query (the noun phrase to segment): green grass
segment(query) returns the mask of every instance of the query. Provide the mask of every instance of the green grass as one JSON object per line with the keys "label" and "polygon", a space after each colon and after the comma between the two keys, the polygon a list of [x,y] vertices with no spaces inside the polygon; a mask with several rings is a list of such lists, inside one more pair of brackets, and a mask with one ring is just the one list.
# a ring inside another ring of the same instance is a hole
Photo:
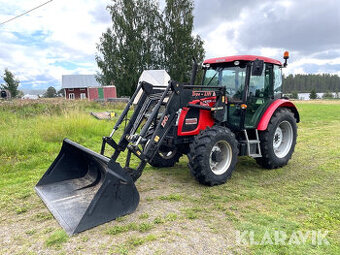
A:
{"label": "green grass", "polygon": [[150,234],[144,237],[133,236],[129,237],[125,243],[118,245],[117,245],[113,252],[124,255],[129,254],[129,252],[137,247],[149,242],[151,242],[157,240],[157,236],[152,234]]}
{"label": "green grass", "polygon": [[184,214],[187,219],[191,219],[191,220],[199,218],[200,213],[205,210],[199,207],[195,207],[193,208],[188,208],[182,209],[182,210]]}
{"label": "green grass", "polygon": [[148,219],[149,218],[149,214],[148,213],[144,213],[140,215],[139,218],[140,219]]}
{"label": "green grass", "polygon": [[62,246],[60,245],[68,240],[68,237],[64,230],[58,230],[54,232],[48,237],[48,238],[45,242],[45,244],[47,247],[54,246],[59,248],[60,247]]}
{"label": "green grass", "polygon": [[183,200],[183,196],[180,194],[171,194],[169,195],[164,195],[159,197],[160,200],[175,201],[179,201]]}
{"label": "green grass", "polygon": [[[275,230],[284,231],[288,234],[298,231],[329,230],[327,238],[331,245],[313,245],[310,241],[302,245],[245,245],[228,248],[227,244],[219,243],[217,249],[225,249],[243,254],[340,254],[340,116],[340,103],[336,101],[296,102],[301,116],[301,122],[298,126],[298,142],[292,160],[284,168],[273,170],[265,170],[259,167],[253,159],[241,156],[231,179],[225,185],[206,187],[198,184],[188,172],[186,157],[182,157],[179,163],[173,168],[159,170],[148,166],[136,184],[141,193],[141,201],[137,213],[119,218],[115,221],[70,238],[62,230],[34,192],[34,187],[59,152],[63,137],[67,137],[95,151],[100,151],[101,137],[110,133],[115,121],[99,121],[89,115],[90,111],[114,111],[118,114],[123,110],[121,106],[83,102],[67,102],[63,100],[44,100],[30,103],[16,101],[6,103],[0,102],[0,236],[0,248],[0,254],[27,254],[35,250],[43,253],[56,254],[62,253],[69,254],[77,253],[79,249],[89,254],[97,252],[99,246],[102,253],[134,254],[143,246],[151,248],[156,244],[162,248],[164,243],[173,243],[173,255],[179,252],[179,242],[186,242],[191,249],[182,252],[195,254],[195,244],[190,240],[199,240],[202,232],[206,233],[223,237],[231,243],[236,231],[254,231],[257,241],[268,231],[272,237]],[[208,245],[216,245],[211,238],[203,241]],[[6,237],[9,241],[5,244],[1,238]],[[190,237],[176,239],[180,236]],[[124,162],[123,156],[119,161]]]}
{"label": "green grass", "polygon": [[153,224],[151,223],[143,222],[139,224],[135,223],[131,223],[124,225],[116,225],[107,229],[106,233],[110,235],[115,235],[126,232],[131,231],[147,232],[153,228]]}

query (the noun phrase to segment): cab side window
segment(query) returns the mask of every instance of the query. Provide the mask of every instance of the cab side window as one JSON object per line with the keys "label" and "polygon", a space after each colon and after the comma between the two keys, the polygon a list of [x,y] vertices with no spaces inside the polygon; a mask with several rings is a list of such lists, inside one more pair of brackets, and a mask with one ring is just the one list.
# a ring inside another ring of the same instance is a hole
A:
{"label": "cab side window", "polygon": [[273,86],[270,85],[273,84],[274,80],[273,69],[273,64],[270,64],[266,63],[265,68],[265,82],[264,93],[263,93],[265,98],[268,98],[273,97]]}
{"label": "cab side window", "polygon": [[261,76],[252,76],[250,77],[249,88],[249,97],[265,98],[270,97],[273,93],[272,94],[272,89],[270,85],[273,79],[273,65],[271,64],[266,63],[262,73]]}
{"label": "cab side window", "polygon": [[265,82],[265,78],[264,74],[265,72],[265,68],[264,68],[262,73],[261,76],[252,76],[250,77],[249,88],[249,96],[252,97],[263,97],[263,94]]}
{"label": "cab side window", "polygon": [[274,97],[276,96],[280,96],[282,93],[282,71],[280,67],[276,65],[274,67]]}

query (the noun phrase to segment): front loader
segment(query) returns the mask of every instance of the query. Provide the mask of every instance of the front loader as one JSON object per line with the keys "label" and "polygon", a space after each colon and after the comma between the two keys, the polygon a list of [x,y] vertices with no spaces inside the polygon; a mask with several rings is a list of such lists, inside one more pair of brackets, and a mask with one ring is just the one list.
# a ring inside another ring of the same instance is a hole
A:
{"label": "front loader", "polygon": [[[36,191],[63,228],[70,236],[132,212],[138,207],[139,195],[134,183],[141,175],[147,163],[155,167],[172,167],[184,153],[188,155],[190,172],[200,183],[211,186],[225,183],[235,168],[238,156],[249,156],[255,158],[260,165],[266,168],[277,168],[287,164],[294,150],[296,139],[296,124],[299,120],[299,114],[293,103],[281,96],[281,68],[286,66],[286,62],[282,65],[279,61],[263,57],[246,55],[206,60],[203,65],[204,77],[201,85],[185,85],[171,80],[167,87],[159,86],[143,81],[139,83],[135,92],[126,106],[109,136],[103,138],[100,154],[94,152],[68,139],[64,140],[60,153],[36,186]],[[190,84],[194,84],[197,65],[194,66]],[[113,147],[113,153],[110,157],[106,156],[107,146]],[[125,155],[125,161],[122,166],[117,161],[121,155]],[[118,141],[114,139],[119,129],[123,132]],[[133,107],[134,100],[138,103]]]}

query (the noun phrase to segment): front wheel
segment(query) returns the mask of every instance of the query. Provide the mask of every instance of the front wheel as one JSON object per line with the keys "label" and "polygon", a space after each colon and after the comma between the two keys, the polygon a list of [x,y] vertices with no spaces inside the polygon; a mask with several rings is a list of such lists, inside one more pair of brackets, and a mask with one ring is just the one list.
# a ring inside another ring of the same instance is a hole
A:
{"label": "front wheel", "polygon": [[296,142],[297,134],[297,129],[296,120],[293,114],[289,109],[285,108],[279,108],[274,114],[271,119],[269,124],[267,130],[260,133],[261,150],[262,156],[261,158],[257,158],[256,160],[258,164],[265,168],[270,169],[281,167],[287,164],[293,154]]}
{"label": "front wheel", "polygon": [[194,141],[190,146],[190,151],[188,155],[190,171],[195,178],[202,184],[211,186],[225,183],[230,176],[235,167],[237,161],[238,151],[237,141],[234,134],[226,127],[218,126],[213,126],[212,128],[208,128],[195,137]]}
{"label": "front wheel", "polygon": [[157,153],[155,155],[148,163],[154,167],[162,168],[171,167],[172,167],[177,163],[182,155],[182,153],[178,152],[176,148],[174,148],[172,149],[165,146],[161,146]]}
{"label": "front wheel", "polygon": [[[166,168],[173,167],[179,160],[182,155],[182,153],[178,151],[176,147],[172,148],[169,147],[164,145],[161,145],[158,151],[152,159],[148,162],[151,166],[159,168]],[[147,136],[146,137],[147,139],[151,139],[153,132],[154,134],[154,130],[152,127],[148,132]]]}

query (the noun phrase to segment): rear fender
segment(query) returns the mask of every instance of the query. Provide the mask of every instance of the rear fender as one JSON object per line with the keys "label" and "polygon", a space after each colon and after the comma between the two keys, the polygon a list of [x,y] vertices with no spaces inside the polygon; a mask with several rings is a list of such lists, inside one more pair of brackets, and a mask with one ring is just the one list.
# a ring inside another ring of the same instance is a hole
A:
{"label": "rear fender", "polygon": [[280,107],[284,107],[290,109],[294,114],[295,120],[296,118],[297,124],[300,120],[300,119],[298,111],[296,107],[291,101],[284,99],[277,99],[269,105],[269,106],[263,114],[257,126],[257,130],[263,131],[267,129],[269,122],[272,116],[276,110]]}

